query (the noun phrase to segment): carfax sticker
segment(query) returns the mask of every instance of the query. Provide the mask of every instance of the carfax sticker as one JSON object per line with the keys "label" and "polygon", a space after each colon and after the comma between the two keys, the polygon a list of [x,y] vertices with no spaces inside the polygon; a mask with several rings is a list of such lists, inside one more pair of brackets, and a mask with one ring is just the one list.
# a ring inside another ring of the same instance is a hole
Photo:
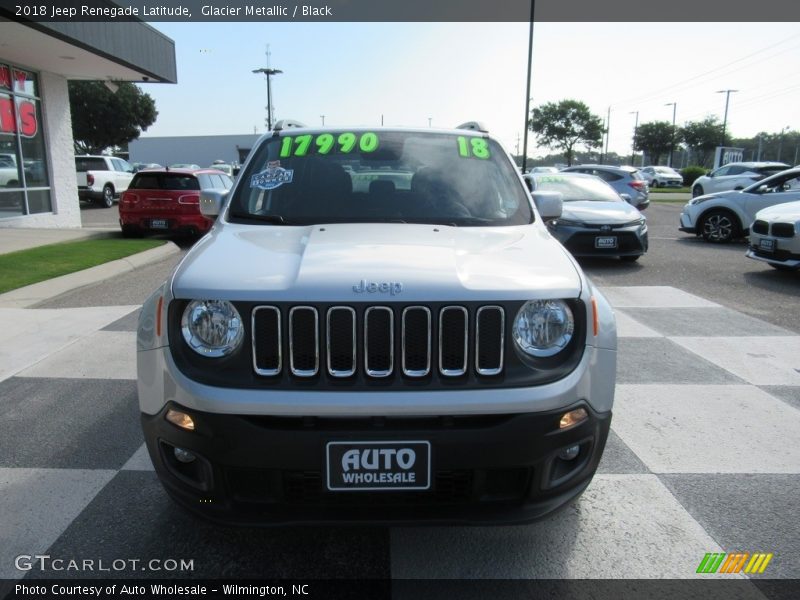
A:
{"label": "carfax sticker", "polygon": [[267,164],[267,168],[251,177],[251,188],[257,188],[267,190],[271,190],[279,187],[284,184],[291,183],[293,179],[293,169],[285,169],[280,166],[280,161],[272,161]]}

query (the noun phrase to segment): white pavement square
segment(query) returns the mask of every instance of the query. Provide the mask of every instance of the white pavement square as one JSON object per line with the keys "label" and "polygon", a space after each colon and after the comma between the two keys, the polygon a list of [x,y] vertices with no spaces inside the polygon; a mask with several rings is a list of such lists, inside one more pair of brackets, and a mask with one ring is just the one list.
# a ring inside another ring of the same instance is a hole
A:
{"label": "white pavement square", "polygon": [[[536,578],[554,579],[593,578],[693,578],[698,564],[706,552],[721,552],[718,545],[689,514],[654,475],[597,475],[579,501],[549,518],[528,526],[476,528],[394,528],[391,532],[392,578],[495,578],[499,579]],[[487,549],[491,549],[492,556],[487,556]]]}
{"label": "white pavement square", "polygon": [[676,288],[668,286],[629,286],[619,287],[609,286],[600,289],[614,308],[637,307],[689,308],[694,307],[716,307],[720,305]]}
{"label": "white pavement square", "polygon": [[136,379],[136,332],[96,331],[90,335],[54,353],[31,367],[17,374],[21,377],[82,378],[105,379]]}
{"label": "white pavement square", "polygon": [[800,438],[800,411],[753,386],[745,385],[617,385],[612,428],[653,473],[800,473],[800,446],[792,441]]}
{"label": "white pavement square", "polygon": [[674,342],[745,380],[755,385],[789,385],[800,386],[800,336],[780,337],[671,337]]}
{"label": "white pavement square", "polygon": [[0,468],[0,559],[0,578],[21,578],[26,574],[17,570],[14,561],[16,556],[42,554],[47,550],[96,495],[114,476],[116,472],[112,470],[83,470]]}
{"label": "white pavement square", "polygon": [[61,349],[94,332],[137,309],[137,306],[111,306],[61,309],[24,309],[0,308],[0,382],[21,370],[40,361],[57,350]]}
{"label": "white pavement square", "polygon": [[633,318],[624,312],[619,310],[615,310],[618,337],[663,337],[663,335]]}
{"label": "white pavement square", "polygon": [[154,471],[154,467],[148,453],[146,444],[142,444],[140,447],[123,466],[121,470],[138,471]]}

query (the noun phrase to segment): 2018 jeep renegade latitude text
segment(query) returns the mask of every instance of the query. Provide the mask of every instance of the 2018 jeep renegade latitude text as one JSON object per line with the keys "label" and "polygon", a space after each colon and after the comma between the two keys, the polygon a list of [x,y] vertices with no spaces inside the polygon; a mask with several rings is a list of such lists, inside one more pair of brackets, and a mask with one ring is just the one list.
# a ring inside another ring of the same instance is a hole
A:
{"label": "2018 jeep renegade latitude text", "polygon": [[245,524],[317,522],[363,522],[513,523],[538,519],[578,496],[588,485],[600,460],[610,425],[616,366],[616,329],[612,309],[564,248],[548,232],[544,221],[560,216],[559,194],[544,192],[531,198],[508,153],[476,122],[454,130],[374,129],[309,129],[282,122],[258,142],[231,193],[204,192],[200,203],[205,215],[218,217],[214,228],[194,246],[169,279],[145,302],[138,327],[138,386],[142,423],[149,453],[165,489],[180,505],[214,520]]}

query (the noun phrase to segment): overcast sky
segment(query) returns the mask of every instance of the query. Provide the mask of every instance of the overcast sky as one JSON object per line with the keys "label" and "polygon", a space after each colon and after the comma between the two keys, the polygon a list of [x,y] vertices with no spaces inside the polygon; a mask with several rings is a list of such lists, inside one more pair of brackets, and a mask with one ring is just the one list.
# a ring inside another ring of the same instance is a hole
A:
{"label": "overcast sky", "polygon": [[[334,126],[379,125],[383,113],[386,125],[426,126],[451,127],[468,120],[482,120],[509,150],[516,152],[517,137],[523,135],[528,38],[528,23],[157,23],[151,24],[175,41],[179,84],[150,84],[141,86],[156,99],[159,118],[144,136],[262,133],[265,129],[266,81],[250,71],[266,65],[265,46],[270,45],[272,67],[285,71],[272,79],[275,118],[294,118],[312,126],[322,123]],[[535,23],[531,106],[567,98],[582,100],[602,119],[611,105],[609,150],[630,154],[635,115],[629,113],[639,110],[639,121],[672,120],[672,101],[677,103],[677,124],[715,114],[722,120],[726,96],[716,90],[739,89],[731,97],[727,129],[733,136],[752,136],[760,131],[777,132],[783,127],[800,128],[800,23]],[[548,153],[531,139],[528,150],[533,156]]]}

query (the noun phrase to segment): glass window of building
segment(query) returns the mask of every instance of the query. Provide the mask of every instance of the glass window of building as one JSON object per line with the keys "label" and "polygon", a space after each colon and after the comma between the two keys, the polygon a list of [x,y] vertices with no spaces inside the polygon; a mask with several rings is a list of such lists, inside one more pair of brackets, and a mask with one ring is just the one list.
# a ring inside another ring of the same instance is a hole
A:
{"label": "glass window of building", "polygon": [[51,193],[43,132],[43,124],[38,77],[35,73],[10,64],[0,63],[0,219],[5,218],[52,211]]}

